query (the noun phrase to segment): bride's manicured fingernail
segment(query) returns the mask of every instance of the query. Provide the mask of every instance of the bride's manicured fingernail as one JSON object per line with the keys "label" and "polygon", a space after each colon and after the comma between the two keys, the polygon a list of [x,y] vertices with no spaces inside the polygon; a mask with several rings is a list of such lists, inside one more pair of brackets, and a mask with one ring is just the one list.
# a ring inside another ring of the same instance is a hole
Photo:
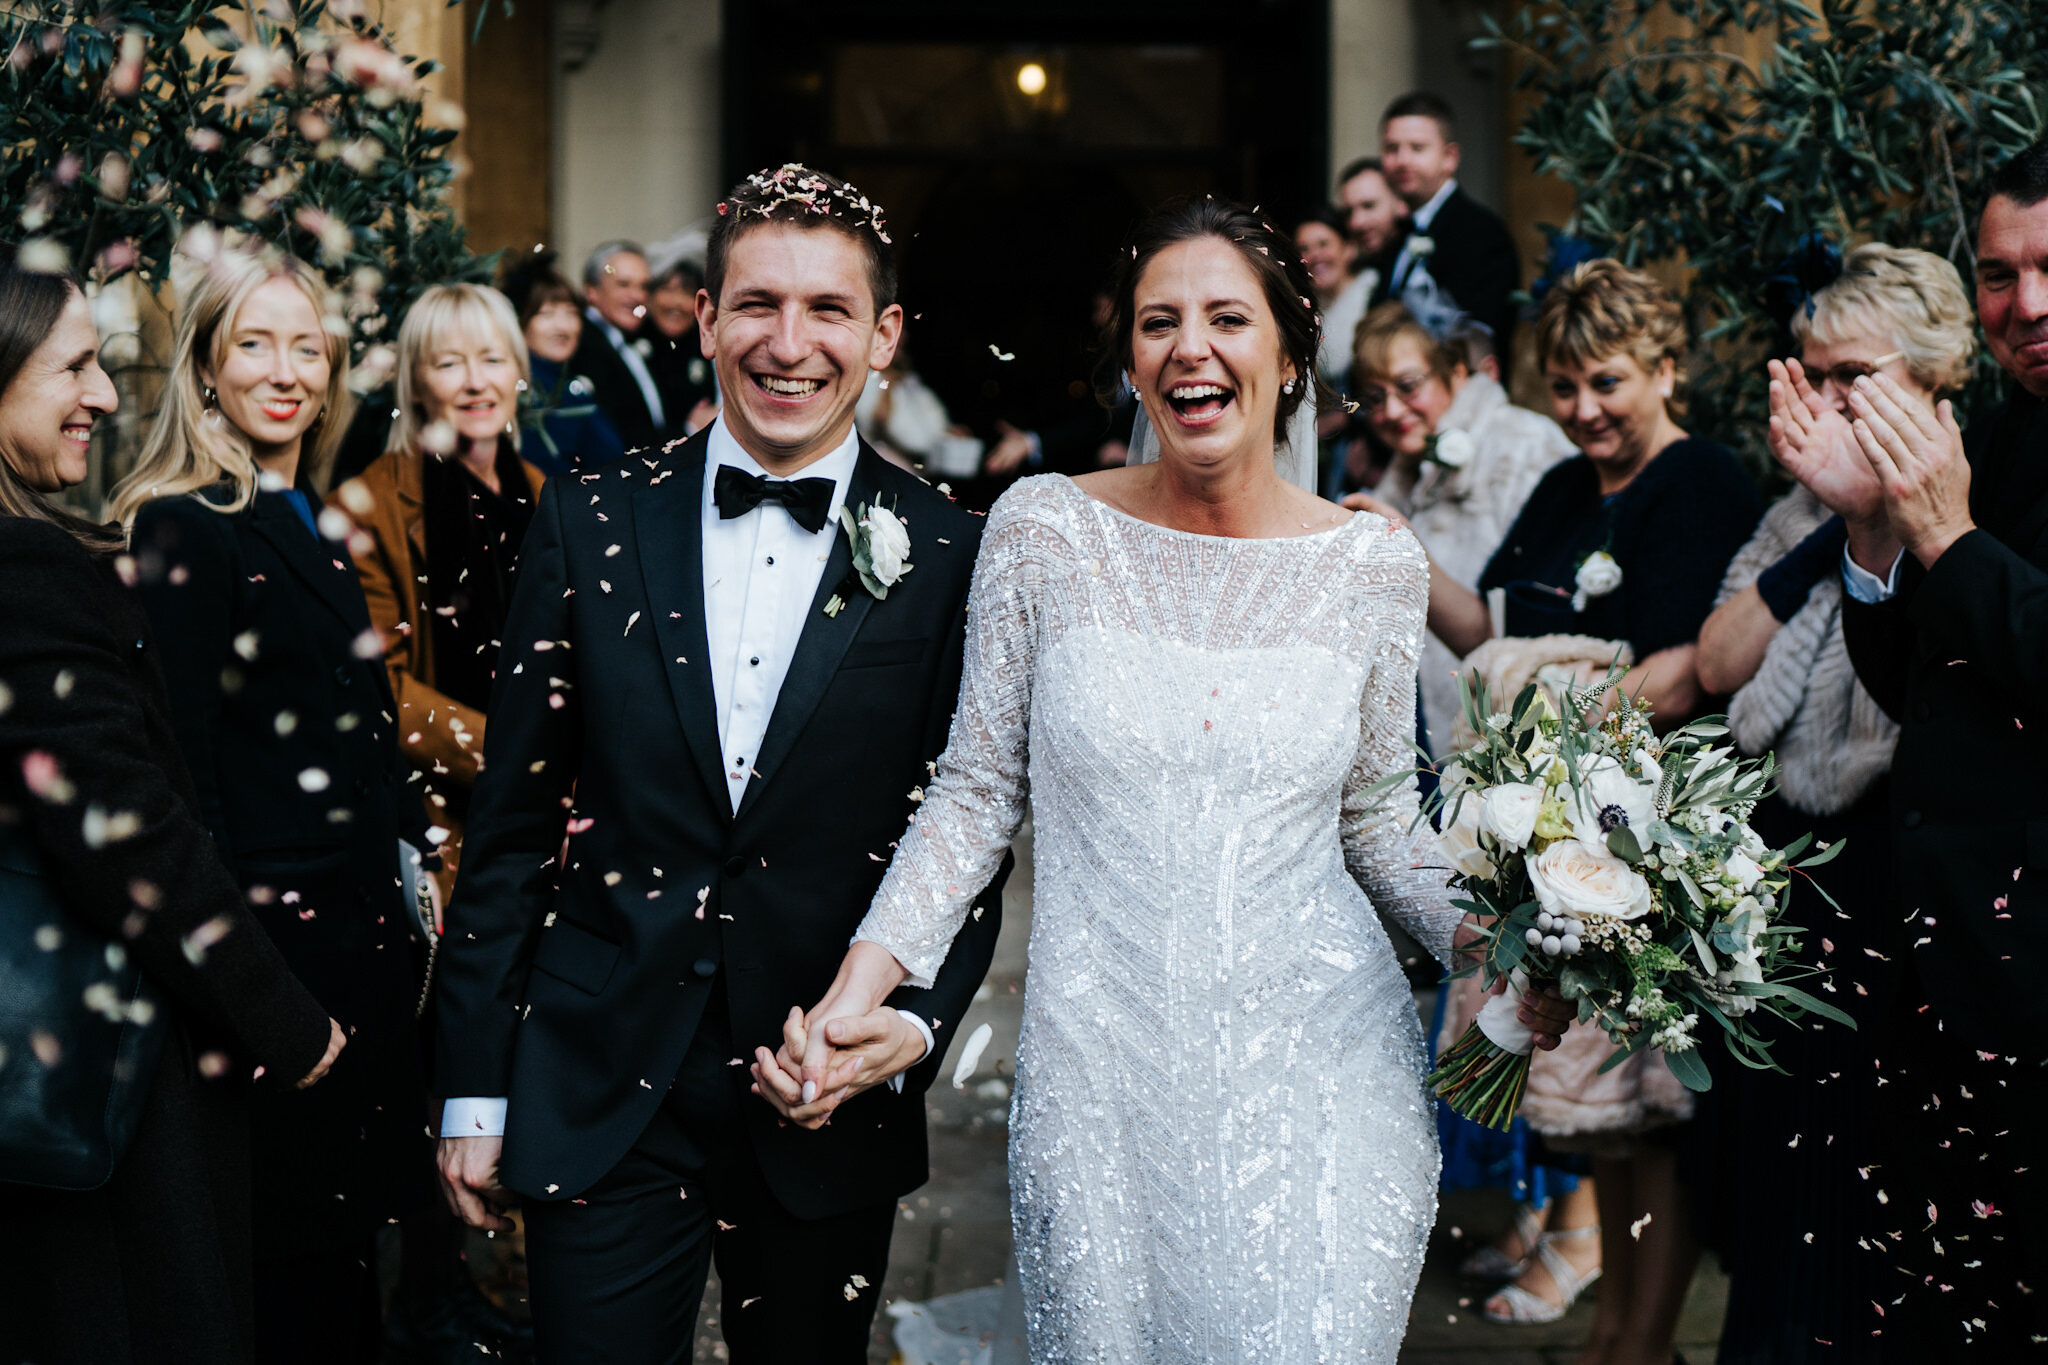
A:
{"label": "bride's manicured fingernail", "polygon": [[805,1081],[801,1090],[802,1101],[807,1104],[815,1101],[818,1093],[818,1085],[812,1081]]}

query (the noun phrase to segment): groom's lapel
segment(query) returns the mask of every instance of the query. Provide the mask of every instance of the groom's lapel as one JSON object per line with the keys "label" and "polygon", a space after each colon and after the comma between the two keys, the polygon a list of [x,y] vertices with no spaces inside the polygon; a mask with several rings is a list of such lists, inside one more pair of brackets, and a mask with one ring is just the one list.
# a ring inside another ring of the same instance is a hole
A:
{"label": "groom's lapel", "polygon": [[730,817],[731,807],[718,729],[705,620],[702,533],[702,502],[708,440],[700,436],[678,450],[670,463],[637,488],[629,503],[633,511],[632,541],[638,550],[645,595],[677,717],[707,788],[709,803],[722,817]]}
{"label": "groom's lapel", "polygon": [[[743,819],[758,801],[761,790],[774,779],[815,710],[849,646],[876,600],[855,580],[852,589],[844,590],[851,571],[851,546],[842,526],[835,524],[830,555],[804,623],[795,653],[780,689],[752,776],[735,817]],[[843,503],[849,512],[875,501],[881,490],[881,459],[862,441]],[[836,593],[845,605],[834,615],[826,615],[825,607]]]}

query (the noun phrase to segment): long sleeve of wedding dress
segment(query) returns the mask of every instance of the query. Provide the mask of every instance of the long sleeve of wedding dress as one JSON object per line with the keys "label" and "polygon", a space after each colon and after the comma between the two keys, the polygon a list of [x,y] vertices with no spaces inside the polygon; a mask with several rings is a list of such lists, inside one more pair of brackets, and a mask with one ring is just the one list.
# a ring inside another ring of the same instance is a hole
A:
{"label": "long sleeve of wedding dress", "polygon": [[1025,814],[1029,790],[1026,769],[1032,685],[1034,598],[1060,548],[1048,527],[992,513],[970,588],[961,693],[938,770],[855,937],[887,948],[907,970],[909,985],[928,989],[943,962],[973,897],[992,879]]}
{"label": "long sleeve of wedding dress", "polygon": [[1431,1222],[1438,1161],[1416,1004],[1377,909],[1444,956],[1458,920],[1427,828],[1416,828],[1411,739],[1428,570],[1415,537],[1373,515],[1291,539],[1237,539],[1188,534],[1127,517],[1058,475],[1019,481],[993,509],[970,597],[965,679],[947,750],[857,936],[894,952],[916,982],[928,981],[1030,805],[1035,831],[1031,935],[1010,1138],[1013,1221],[1034,1362],[1395,1362]]}

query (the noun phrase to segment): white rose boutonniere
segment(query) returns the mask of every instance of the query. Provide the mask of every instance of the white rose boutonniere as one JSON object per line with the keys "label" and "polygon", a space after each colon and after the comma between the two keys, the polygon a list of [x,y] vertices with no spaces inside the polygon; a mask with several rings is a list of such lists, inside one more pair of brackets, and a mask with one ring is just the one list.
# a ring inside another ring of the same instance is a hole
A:
{"label": "white rose boutonniere", "polygon": [[1452,471],[1456,471],[1468,466],[1476,454],[1476,444],[1468,432],[1454,429],[1435,433],[1425,440],[1424,459]]}
{"label": "white rose boutonniere", "polygon": [[652,342],[645,338],[635,339],[631,346],[642,358],[650,358],[653,353]]}
{"label": "white rose boutonniere", "polygon": [[1572,599],[1572,610],[1576,613],[1584,612],[1590,598],[1606,596],[1616,590],[1623,582],[1623,573],[1617,561],[1605,550],[1599,550],[1588,556],[1578,568],[1575,579],[1576,589]]}
{"label": "white rose boutonniere", "polygon": [[856,583],[879,601],[887,598],[889,589],[914,567],[909,561],[910,540],[906,525],[898,516],[877,503],[849,509],[842,504],[839,517],[853,554],[850,575],[823,608],[828,616],[835,616],[845,607],[845,598]]}
{"label": "white rose boutonniere", "polygon": [[1415,234],[1407,240],[1406,249],[1413,259],[1421,260],[1433,254],[1435,247],[1433,239],[1426,234]]}

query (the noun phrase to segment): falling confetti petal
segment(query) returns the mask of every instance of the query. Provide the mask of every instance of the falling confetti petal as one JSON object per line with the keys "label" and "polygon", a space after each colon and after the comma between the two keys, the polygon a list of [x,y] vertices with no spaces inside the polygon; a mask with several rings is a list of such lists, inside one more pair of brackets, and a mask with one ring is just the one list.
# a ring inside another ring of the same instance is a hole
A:
{"label": "falling confetti petal", "polygon": [[993,1037],[993,1029],[989,1023],[984,1022],[975,1029],[967,1041],[954,1068],[952,1083],[955,1089],[964,1089],[966,1081],[975,1073],[983,1054]]}

